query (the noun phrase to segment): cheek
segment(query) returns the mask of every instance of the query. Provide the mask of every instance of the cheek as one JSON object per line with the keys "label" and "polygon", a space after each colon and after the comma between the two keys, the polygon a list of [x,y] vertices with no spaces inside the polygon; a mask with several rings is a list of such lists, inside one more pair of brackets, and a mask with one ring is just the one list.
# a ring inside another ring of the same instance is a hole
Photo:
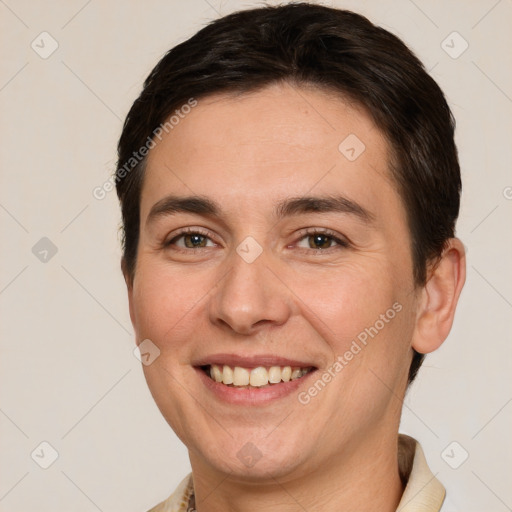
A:
{"label": "cheek", "polygon": [[337,353],[344,352],[350,342],[378,322],[379,331],[382,330],[380,315],[388,315],[385,320],[396,315],[392,305],[396,302],[398,289],[393,281],[389,278],[390,274],[379,267],[372,267],[353,264],[333,269],[297,274],[288,278],[294,293],[304,305],[302,311],[304,316],[323,333]]}
{"label": "cheek", "polygon": [[157,264],[151,265],[141,262],[136,280],[134,285],[133,302],[136,324],[137,336],[140,340],[147,337],[163,348],[168,340],[176,336],[176,332],[193,316],[195,311],[202,307],[214,285],[205,280],[203,275],[196,272],[177,272],[166,269]]}
{"label": "cheek", "polygon": [[393,398],[390,389],[399,394],[408,368],[410,344],[414,326],[414,306],[407,292],[411,285],[406,276],[400,277],[390,265],[369,266],[353,264],[321,276],[295,276],[294,291],[303,301],[302,314],[323,338],[325,347],[331,352],[332,360],[338,362],[336,383],[332,386],[334,403],[346,404],[339,411],[360,410],[360,422],[366,416],[374,418],[383,413],[383,405]]}

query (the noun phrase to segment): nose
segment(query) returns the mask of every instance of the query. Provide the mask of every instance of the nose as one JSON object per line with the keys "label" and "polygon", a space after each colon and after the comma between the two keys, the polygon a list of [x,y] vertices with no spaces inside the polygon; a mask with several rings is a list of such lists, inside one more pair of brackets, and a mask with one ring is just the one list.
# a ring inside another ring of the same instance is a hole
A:
{"label": "nose", "polygon": [[251,262],[244,260],[237,252],[233,252],[227,263],[229,267],[211,296],[209,312],[211,322],[224,329],[229,329],[239,334],[246,335],[254,334],[259,330],[273,326],[283,325],[291,315],[292,307],[291,292],[278,277],[278,268],[272,268],[272,260],[264,251],[257,259]]}

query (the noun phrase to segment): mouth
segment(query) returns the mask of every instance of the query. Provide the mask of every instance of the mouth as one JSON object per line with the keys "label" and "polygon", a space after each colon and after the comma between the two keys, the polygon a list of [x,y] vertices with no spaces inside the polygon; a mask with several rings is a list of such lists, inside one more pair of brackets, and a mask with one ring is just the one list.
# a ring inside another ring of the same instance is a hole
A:
{"label": "mouth", "polygon": [[285,383],[301,379],[316,369],[312,366],[302,367],[288,366],[259,366],[250,368],[239,366],[235,366],[211,364],[198,367],[204,372],[208,378],[217,383],[231,388],[244,389],[261,389],[273,387]]}
{"label": "mouth", "polygon": [[192,362],[193,367],[208,396],[214,399],[216,403],[250,407],[270,405],[277,400],[290,399],[301,387],[305,387],[319,367],[312,364],[311,360],[305,359],[291,359],[273,354],[245,354],[219,353],[210,355]]}

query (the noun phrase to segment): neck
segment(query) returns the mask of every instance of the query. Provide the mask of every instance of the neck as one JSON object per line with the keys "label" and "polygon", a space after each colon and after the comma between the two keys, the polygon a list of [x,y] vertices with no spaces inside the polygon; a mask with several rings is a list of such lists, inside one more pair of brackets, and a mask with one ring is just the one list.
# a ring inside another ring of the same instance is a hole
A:
{"label": "neck", "polygon": [[404,489],[400,478],[397,453],[397,440],[395,436],[385,443],[374,437],[373,442],[364,441],[355,449],[347,450],[342,454],[330,456],[330,463],[287,479],[272,477],[269,473],[269,480],[263,483],[251,483],[212,470],[200,461],[191,456],[195,495],[195,507],[198,512],[254,512],[278,507],[280,512],[303,510],[321,510],[325,512],[368,512],[378,510],[382,512],[395,512]]}

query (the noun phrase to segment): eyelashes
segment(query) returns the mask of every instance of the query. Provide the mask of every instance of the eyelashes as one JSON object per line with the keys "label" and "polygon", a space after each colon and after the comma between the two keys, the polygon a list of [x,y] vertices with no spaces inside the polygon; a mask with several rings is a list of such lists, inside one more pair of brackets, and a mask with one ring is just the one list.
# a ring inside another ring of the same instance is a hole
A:
{"label": "eyelashes", "polygon": [[[325,251],[329,249],[338,247],[345,248],[349,248],[349,243],[344,239],[335,233],[327,229],[309,229],[302,232],[298,241],[299,242],[307,240],[309,247],[305,249],[317,251]],[[323,241],[328,240],[331,244],[333,241],[336,245],[325,248],[326,247],[311,247],[311,241],[314,244],[318,242],[321,246]]]}
{"label": "eyelashes", "polygon": [[[164,244],[167,247],[174,246],[181,247],[176,245],[176,241],[183,239],[189,238],[194,239],[196,243],[200,239],[206,240],[210,238],[209,233],[205,232],[200,229],[196,228],[186,228],[180,232],[170,240]],[[206,247],[205,245],[194,246],[192,242],[192,246],[188,247],[185,243],[185,248],[194,250],[194,249]]]}
{"label": "eyelashes", "polygon": [[[322,228],[309,228],[298,232],[298,237],[295,242],[286,246],[289,248],[297,246],[298,251],[312,253],[329,252],[350,247],[349,242],[338,234],[328,229]],[[186,253],[190,253],[219,246],[214,242],[210,233],[200,228],[185,228],[180,231],[171,238],[163,243],[164,248]]]}

